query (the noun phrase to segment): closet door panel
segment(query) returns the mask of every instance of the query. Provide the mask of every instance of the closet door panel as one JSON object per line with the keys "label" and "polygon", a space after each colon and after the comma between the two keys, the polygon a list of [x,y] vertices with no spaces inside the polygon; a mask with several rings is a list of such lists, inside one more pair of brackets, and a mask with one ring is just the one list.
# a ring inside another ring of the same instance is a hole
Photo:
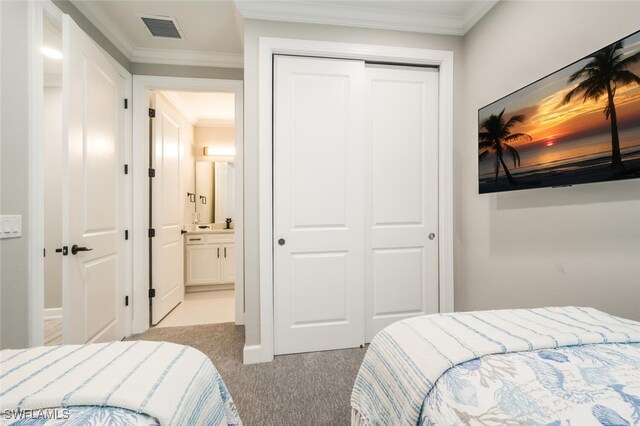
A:
{"label": "closet door panel", "polygon": [[274,120],[274,256],[275,350],[277,354],[333,349],[360,346],[364,341],[364,231],[363,210],[364,174],[363,161],[364,62],[355,61],[293,57],[275,57]]}
{"label": "closet door panel", "polygon": [[[438,73],[436,69],[368,66],[366,71],[368,88],[366,176],[367,184],[366,313],[366,340],[370,341],[378,331],[397,320],[438,311],[438,253],[437,249],[438,203]],[[433,240],[428,237],[433,232]]]}

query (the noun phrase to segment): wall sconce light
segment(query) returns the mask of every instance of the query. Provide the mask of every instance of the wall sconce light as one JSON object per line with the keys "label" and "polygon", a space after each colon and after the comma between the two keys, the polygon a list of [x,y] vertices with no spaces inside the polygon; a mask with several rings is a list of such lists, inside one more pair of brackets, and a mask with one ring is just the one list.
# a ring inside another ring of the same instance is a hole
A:
{"label": "wall sconce light", "polygon": [[235,160],[235,147],[215,147],[205,146],[203,149],[203,155],[211,161],[218,162],[222,162],[233,163]]}

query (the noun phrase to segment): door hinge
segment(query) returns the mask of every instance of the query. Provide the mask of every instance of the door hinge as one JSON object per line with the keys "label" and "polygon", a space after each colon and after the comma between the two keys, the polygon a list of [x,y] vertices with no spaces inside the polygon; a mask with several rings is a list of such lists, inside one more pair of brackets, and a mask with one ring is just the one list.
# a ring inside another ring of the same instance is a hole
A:
{"label": "door hinge", "polygon": [[127,230],[125,230],[125,240],[128,240],[129,238],[129,231]]}
{"label": "door hinge", "polygon": [[152,108],[149,108],[149,117],[151,118],[155,118],[156,114],[156,110]]}
{"label": "door hinge", "polygon": [[148,237],[151,238],[155,237],[156,234],[155,229],[151,228],[148,231]]}
{"label": "door hinge", "polygon": [[125,306],[129,306],[129,296],[125,296]]}
{"label": "door hinge", "polygon": [[125,98],[124,101],[124,108],[127,109],[128,109],[128,99]]}
{"label": "door hinge", "polygon": [[149,168],[148,172],[148,176],[151,178],[154,178],[156,176],[156,172],[154,168]]}
{"label": "door hinge", "polygon": [[125,164],[124,167],[124,174],[127,175],[128,173],[128,164]]}
{"label": "door hinge", "polygon": [[154,298],[156,294],[155,289],[151,289],[153,288],[149,289],[149,298]]}

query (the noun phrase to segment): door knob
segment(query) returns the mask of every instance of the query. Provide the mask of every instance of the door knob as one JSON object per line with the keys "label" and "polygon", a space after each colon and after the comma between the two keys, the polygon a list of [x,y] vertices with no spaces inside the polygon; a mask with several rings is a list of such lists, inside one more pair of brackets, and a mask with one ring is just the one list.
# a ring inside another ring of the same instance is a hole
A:
{"label": "door knob", "polygon": [[75,255],[79,252],[84,252],[90,251],[94,250],[86,247],[79,247],[79,246],[74,244],[71,248],[71,251],[73,255]]}
{"label": "door knob", "polygon": [[285,239],[281,238],[278,240],[278,244],[281,246],[285,245]]}
{"label": "door knob", "polygon": [[432,240],[435,238],[435,234],[434,233],[430,233],[428,236],[429,239]]}

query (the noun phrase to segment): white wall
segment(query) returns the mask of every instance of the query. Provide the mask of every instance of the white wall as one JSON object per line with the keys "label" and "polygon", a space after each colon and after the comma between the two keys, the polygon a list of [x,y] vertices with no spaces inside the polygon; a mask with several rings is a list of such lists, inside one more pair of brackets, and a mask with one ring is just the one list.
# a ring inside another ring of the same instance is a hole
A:
{"label": "white wall", "polygon": [[478,196],[477,165],[477,109],[639,29],[640,17],[640,2],[521,2],[501,1],[464,39],[465,70],[464,77],[464,103],[458,106],[456,116],[463,138],[455,138],[455,194],[456,202],[455,235],[455,306],[457,310],[469,310],[557,305],[587,305],[640,321],[640,180],[600,183],[557,189],[540,189]]}
{"label": "white wall", "polygon": [[[260,36],[368,44],[446,50],[454,52],[454,106],[459,105],[462,99],[460,89],[463,62],[461,56],[462,38],[454,36],[443,36],[403,32],[322,25],[302,24],[249,20],[245,22],[245,55],[244,59],[245,99],[244,109],[245,113],[244,182],[245,258],[245,309],[246,341],[247,345],[255,345],[260,343],[259,264],[258,171],[258,41]],[[454,140],[459,137],[454,130]]]}
{"label": "white wall", "polygon": [[62,137],[62,91],[61,87],[44,87],[44,108],[45,166],[44,170],[45,194],[44,206],[45,210],[45,247],[47,254],[44,261],[44,305],[45,309],[62,307],[62,257],[55,253],[55,249],[61,246],[63,241],[62,236]]}

